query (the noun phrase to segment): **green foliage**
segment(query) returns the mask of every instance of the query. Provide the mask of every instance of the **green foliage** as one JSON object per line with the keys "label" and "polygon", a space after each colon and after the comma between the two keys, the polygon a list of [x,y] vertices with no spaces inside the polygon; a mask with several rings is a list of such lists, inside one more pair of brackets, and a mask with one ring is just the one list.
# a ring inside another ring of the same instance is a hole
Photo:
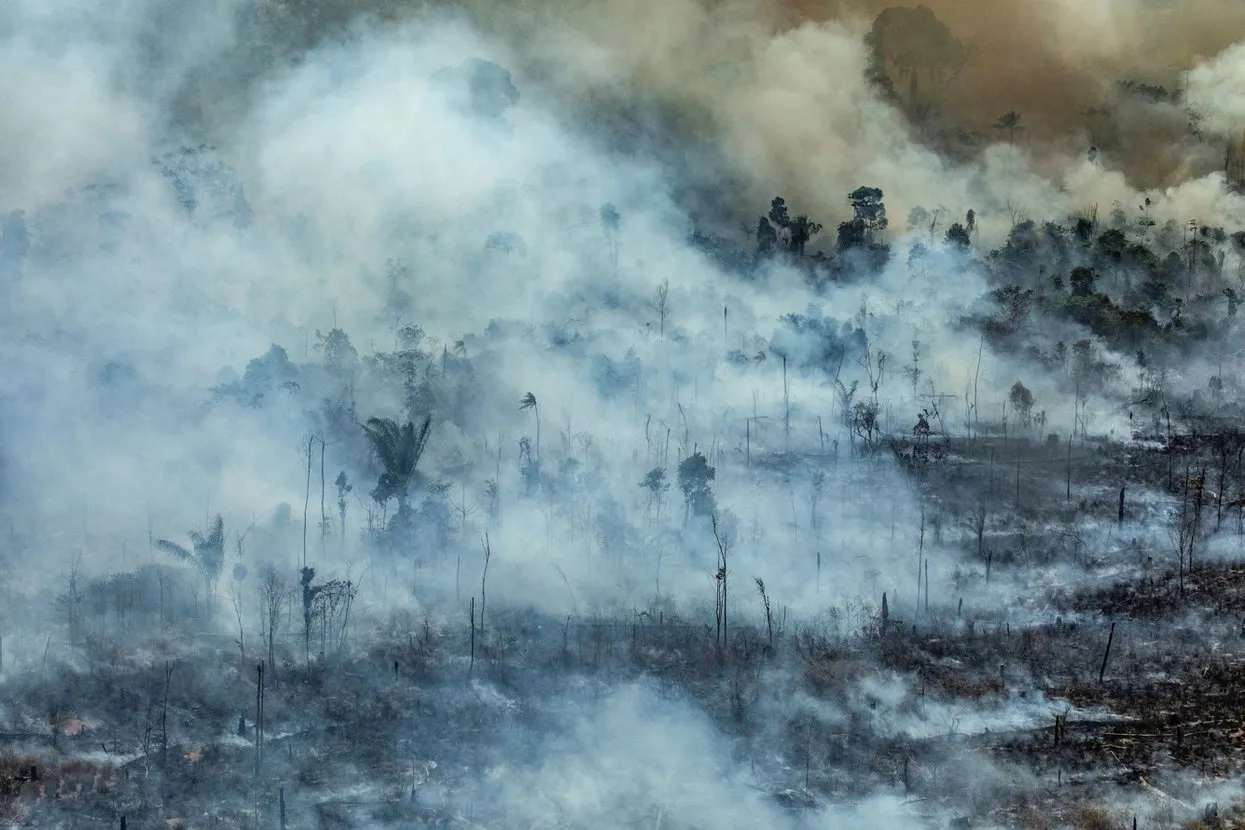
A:
{"label": "green foliage", "polygon": [[1178,103],[1181,93],[1180,89],[1169,90],[1162,86],[1129,79],[1116,81],[1113,87],[1114,94],[1123,97],[1136,97],[1148,102],[1160,104],[1165,103]]}
{"label": "green foliage", "polygon": [[991,297],[998,306],[1000,313],[1000,320],[1011,332],[1023,325],[1029,320],[1034,303],[1034,291],[1017,285],[1008,285],[991,291]]}
{"label": "green foliage", "polygon": [[1078,267],[1073,270],[1069,278],[1072,293],[1073,297],[1089,297],[1093,295],[1097,274],[1092,268]]}
{"label": "green foliage", "polygon": [[396,337],[399,349],[403,351],[416,351],[425,338],[425,333],[421,327],[413,323],[409,323],[399,327],[396,334]]}
{"label": "green foliage", "polygon": [[716,503],[711,484],[715,477],[716,469],[709,465],[706,456],[696,450],[692,455],[682,460],[678,467],[677,476],[678,486],[684,497],[687,508],[691,514],[701,517],[712,516],[716,509]]}
{"label": "green foliage", "polygon": [[1014,384],[1009,393],[1008,400],[1024,425],[1028,425],[1035,402],[1035,398],[1031,391],[1018,380]]}
{"label": "green foliage", "polygon": [[841,252],[865,247],[870,240],[866,223],[858,219],[854,219],[839,224],[837,239],[838,248]]}
{"label": "green foliage", "polygon": [[961,223],[953,223],[946,233],[945,238],[948,245],[960,250],[966,250],[970,248],[971,244],[971,239],[968,231]]}
{"label": "green foliage", "polygon": [[762,257],[770,255],[775,251],[778,239],[776,230],[770,220],[766,217],[761,217],[758,222],[756,233],[758,255]]}
{"label": "green foliage", "polygon": [[614,361],[606,355],[596,355],[592,361],[592,375],[597,392],[605,399],[614,399],[635,388],[641,377],[641,363],[634,349],[629,349],[622,361]]}
{"label": "green foliage", "polygon": [[888,225],[883,190],[874,187],[862,186],[848,194],[848,198],[854,213],[854,219],[865,223],[866,228],[870,236],[885,229]]}
{"label": "green foliage", "polygon": [[649,491],[651,495],[655,497],[669,490],[670,485],[666,478],[665,468],[657,467],[648,472],[645,476],[640,486]]}
{"label": "green foliage", "polygon": [[782,327],[776,331],[769,344],[771,351],[802,356],[793,362],[793,367],[806,370],[817,370],[831,377],[835,375],[846,356],[862,352],[869,344],[864,330],[819,314],[813,308],[808,315],[792,314],[783,315],[780,319]]}
{"label": "green foliage", "polygon": [[394,420],[372,417],[362,428],[372,450],[382,469],[378,482],[370,496],[381,505],[393,497],[398,500],[401,512],[406,510],[408,503],[408,487],[416,472],[416,468],[425,448],[431,425],[431,414],[417,427],[410,421],[400,426]]}
{"label": "green foliage", "polygon": [[1036,270],[1044,252],[1044,240],[1036,224],[1030,220],[1024,220],[1017,223],[1011,230],[1003,247],[992,254],[992,258],[996,261],[1004,278],[1011,280],[1025,279],[1032,271]]}
{"label": "green foliage", "polygon": [[847,195],[853,210],[853,219],[839,224],[837,238],[838,249],[850,267],[859,268],[874,272],[879,271],[884,267],[889,257],[889,247],[878,238],[888,225],[883,190],[863,185]]}
{"label": "green foliage", "polygon": [[171,541],[163,539],[155,540],[154,544],[159,550],[196,567],[205,583],[207,604],[211,607],[214,588],[223,568],[225,544],[225,534],[222,516],[216,515],[212,521],[206,535],[192,529],[188,534],[192,542],[192,548],[188,549]]}
{"label": "green foliage", "polygon": [[218,400],[233,400],[245,406],[259,407],[279,393],[288,395],[297,394],[300,390],[298,369],[290,359],[285,349],[273,343],[265,354],[248,362],[241,380],[219,385],[212,390]]}
{"label": "green foliage", "polygon": [[327,335],[323,334],[317,329],[316,334],[317,341],[315,349],[323,354],[326,368],[331,372],[340,376],[347,376],[355,370],[358,362],[358,354],[345,331],[335,327],[329,331]]}
{"label": "green foliage", "polygon": [[882,436],[882,427],[880,419],[880,403],[875,400],[855,401],[850,410],[848,424],[853,434],[862,440],[867,448],[873,449]]}
{"label": "green foliage", "polygon": [[811,220],[805,215],[791,217],[785,201],[782,197],[777,197],[772,200],[769,214],[759,219],[756,233],[758,254],[763,257],[778,252],[780,244],[785,252],[795,257],[804,257],[807,244],[822,230],[822,225]]}
{"label": "green foliage", "polygon": [[188,213],[210,220],[229,219],[240,229],[249,225],[253,213],[244,195],[242,180],[238,173],[223,162],[212,147],[201,145],[195,148],[183,146],[175,152],[166,153],[157,163],[161,174],[170,181],[179,202]]}

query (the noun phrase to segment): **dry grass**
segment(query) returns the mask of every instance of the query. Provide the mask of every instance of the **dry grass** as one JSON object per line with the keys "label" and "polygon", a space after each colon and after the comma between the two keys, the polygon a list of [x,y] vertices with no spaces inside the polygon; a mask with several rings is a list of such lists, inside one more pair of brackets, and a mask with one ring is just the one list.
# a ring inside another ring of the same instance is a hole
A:
{"label": "dry grass", "polygon": [[51,766],[34,756],[0,755],[0,821],[14,823],[24,822],[33,807],[46,798],[73,799],[89,794],[110,791],[113,786],[114,771],[82,761],[73,760]]}
{"label": "dry grass", "polygon": [[1102,805],[1092,804],[1087,804],[1076,807],[1070,816],[1070,826],[1079,830],[1125,830],[1131,827],[1131,818],[1122,811],[1118,810],[1113,810]]}

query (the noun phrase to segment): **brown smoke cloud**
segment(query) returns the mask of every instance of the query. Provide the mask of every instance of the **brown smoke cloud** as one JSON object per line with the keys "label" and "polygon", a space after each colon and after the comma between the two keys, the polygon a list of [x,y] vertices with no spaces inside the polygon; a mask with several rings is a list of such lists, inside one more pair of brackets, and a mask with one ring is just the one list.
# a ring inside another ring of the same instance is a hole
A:
{"label": "brown smoke cloud", "polygon": [[[865,182],[886,188],[897,221],[910,205],[946,206],[952,214],[973,206],[987,220],[1018,212],[1044,216],[1130,202],[1152,192],[1173,216],[1201,215],[1217,221],[1240,208],[1209,179],[1224,165],[1221,137],[1194,134],[1179,93],[1165,100],[1118,93],[1118,80],[1181,91],[1190,71],[1226,50],[1245,29],[1245,4],[1236,0],[1087,0],[928,0],[927,7],[972,54],[958,74],[941,84],[923,81],[917,107],[899,82],[895,105],[885,105],[862,79],[870,57],[864,39],[875,17],[886,8],[917,5],[889,0],[597,0],[576,3],[536,2],[504,7],[481,0],[460,0],[474,21],[512,46],[522,70],[576,101],[577,115],[607,123],[622,110],[635,120],[654,119],[717,165],[718,183],[758,208],[776,193],[828,223],[843,214],[845,190]],[[1019,111],[1022,128],[1012,133],[995,127],[1000,115]],[[1091,145],[1101,150],[1096,164],[1087,160]]]}
{"label": "brown smoke cloud", "polygon": [[[975,52],[962,73],[935,94],[935,106],[958,125],[988,133],[995,118],[1008,110],[1022,112],[1027,146],[1066,153],[1093,144],[1111,152],[1113,161],[1137,187],[1167,187],[1213,170],[1222,157],[1191,140],[1184,109],[1189,70],[1223,51],[1245,34],[1245,4],[1231,0],[1194,0],[1180,3],[1151,0],[1094,0],[1082,3],[1060,0],[992,2],[985,0],[931,0],[925,5]],[[1114,94],[1116,82],[1132,81],[1166,88],[1175,99],[1166,104]],[[860,0],[845,6],[870,16],[898,3]]]}

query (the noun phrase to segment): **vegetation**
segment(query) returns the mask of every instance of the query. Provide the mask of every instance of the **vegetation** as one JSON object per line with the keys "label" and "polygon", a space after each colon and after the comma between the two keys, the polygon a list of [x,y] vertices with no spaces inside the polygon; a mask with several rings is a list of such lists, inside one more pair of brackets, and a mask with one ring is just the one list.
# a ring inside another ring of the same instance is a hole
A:
{"label": "vegetation", "polygon": [[[830,176],[800,138],[823,128],[808,102],[832,103],[816,67],[850,30],[794,26],[729,84],[667,65],[668,52],[703,48],[653,7],[655,39],[612,49],[630,21],[567,8],[568,29],[542,30],[542,8],[465,10],[453,25],[406,2],[256,2],[220,24],[229,45],[181,48],[218,35],[157,15],[117,66],[80,59],[110,85],[100,114],[68,122],[103,144],[10,152],[0,242],[0,554],[0,820],[24,827],[245,828],[854,826],[1061,827],[1239,826],[1245,722],[1235,702],[1245,691],[1245,381],[1237,370],[1245,279],[1245,210],[1219,177],[1143,193],[1108,165],[1121,144],[1095,133],[1092,151],[1032,146],[1051,120],[1034,99],[981,103],[974,141],[951,134],[979,48],[924,6],[886,8],[845,54],[865,79],[836,78],[862,123],[842,133],[879,161]],[[1198,160],[1211,141],[1183,90],[1127,80],[1110,85],[1109,106],[1178,124]],[[1106,190],[1129,195],[1107,210],[1066,206]],[[44,106],[14,95],[15,119],[58,109]],[[739,106],[704,101],[734,83]],[[178,149],[131,152],[152,135]]]}

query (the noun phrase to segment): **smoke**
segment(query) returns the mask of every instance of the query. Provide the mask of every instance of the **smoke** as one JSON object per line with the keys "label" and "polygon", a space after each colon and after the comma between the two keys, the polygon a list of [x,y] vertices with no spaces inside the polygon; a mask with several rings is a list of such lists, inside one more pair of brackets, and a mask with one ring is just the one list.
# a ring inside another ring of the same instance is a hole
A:
{"label": "smoke", "polygon": [[[992,285],[983,268],[934,232],[975,212],[975,246],[991,248],[1028,220],[1146,205],[1155,225],[1197,217],[1227,226],[1245,215],[1217,172],[1218,147],[1190,127],[1188,106],[1207,133],[1230,134],[1239,111],[1232,31],[1242,9],[1208,0],[1173,10],[1138,2],[929,4],[963,51],[964,66],[907,76],[892,55],[894,97],[874,85],[869,31],[886,4],[590,0],[581,4],[465,2],[407,9],[326,4],[322,16],[289,5],[11,3],[5,10],[0,98],[0,501],[33,610],[34,596],[62,601],[14,623],[22,635],[7,658],[29,669],[40,660],[33,631],[68,608],[69,627],[84,625],[77,581],[163,561],[155,541],[184,538],[221,513],[240,649],[255,634],[251,574],[270,564],[293,584],[296,562],[362,589],[357,615],[381,638],[378,620],[401,609],[423,617],[423,650],[413,659],[436,663],[429,620],[453,655],[439,665],[501,671],[517,630],[544,648],[529,668],[548,683],[549,668],[593,649],[570,626],[613,613],[631,628],[611,645],[664,653],[643,638],[670,635],[718,654],[734,630],[742,648],[768,656],[777,643],[800,642],[799,659],[750,675],[719,662],[697,679],[705,700],[672,700],[610,677],[605,700],[550,697],[568,710],[542,738],[504,747],[480,791],[497,793],[499,809],[534,826],[552,816],[566,824],[876,825],[910,820],[910,807],[889,793],[801,824],[758,794],[762,782],[852,778],[853,791],[892,793],[907,762],[861,760],[879,742],[922,742],[988,730],[1036,730],[1058,703],[1002,693],[972,705],[940,700],[902,673],[852,684],[838,703],[764,699],[753,738],[780,746],[792,716],[815,710],[808,729],[854,729],[832,735],[843,756],[747,767],[720,723],[696,708],[750,718],[742,689],[840,669],[857,638],[919,627],[973,637],[973,626],[993,613],[993,644],[1009,649],[1010,623],[1047,619],[1044,599],[1015,601],[1041,580],[1081,578],[1052,554],[1027,558],[1021,575],[988,571],[1030,555],[1024,529],[994,517],[1060,484],[1044,457],[1034,472],[965,458],[936,459],[990,484],[979,521],[1019,540],[996,559],[962,555],[975,507],[953,486],[923,493],[919,458],[889,452],[888,438],[979,431],[979,421],[1002,420],[1014,382],[1032,395],[1013,438],[1084,423],[1122,435],[1132,427],[1118,405],[1136,374],[1115,374],[1082,394],[1035,358],[993,354],[966,322]],[[743,280],[688,239],[751,234],[775,195],[825,227],[808,251],[832,248],[849,192],[862,184],[883,190],[891,221],[891,260],[869,279],[834,283],[778,261]],[[386,458],[362,436],[370,416],[417,422],[432,415],[432,439],[411,478],[411,504],[374,496],[387,476]],[[1065,558],[1091,560],[1086,546],[1126,547],[1094,513]],[[472,685],[474,699],[508,714],[520,706],[516,690]],[[168,605],[197,621],[200,596],[170,582]],[[1116,88],[1116,80],[1163,84],[1170,94],[1187,68],[1187,96]],[[128,636],[97,602],[99,637]],[[415,622],[387,632],[415,653]],[[975,759],[970,769],[1001,789],[1003,774]],[[1084,334],[1079,322],[1046,333],[1074,343]],[[1008,677],[1017,686],[1042,686],[1038,671]],[[158,617],[166,626],[165,581],[159,576]],[[451,641],[471,605],[467,642]]]}
{"label": "smoke", "polygon": [[[939,79],[920,42],[898,44],[914,52],[886,68],[898,90],[895,105],[883,103],[864,80],[871,56],[865,39],[875,15],[906,3],[787,4],[754,2],[706,3],[687,1],[641,5],[593,1],[565,12],[537,4],[514,16],[491,5],[470,6],[477,21],[504,38],[511,36],[531,71],[563,90],[577,116],[617,133],[619,115],[635,134],[655,125],[684,139],[671,154],[690,175],[698,177],[698,164],[686,164],[689,146],[706,172],[693,188],[706,195],[695,206],[726,191],[740,203],[763,205],[776,193],[816,218],[843,218],[845,193],[860,184],[874,184],[895,195],[898,216],[914,205],[946,206],[955,214],[972,207],[997,229],[1009,203],[1031,213],[1080,212],[1138,200],[1136,191],[1164,191],[1174,215],[1213,215],[1214,208],[1190,184],[1222,170],[1222,147],[1196,137],[1184,110],[1190,78],[1181,75],[1229,47],[1243,13],[1239,4],[1222,0],[1176,6],[1144,2],[1092,3],[935,3],[927,5],[965,49],[967,60]],[[999,129],[995,123],[1009,110],[1021,114],[1018,131]],[[916,101],[910,100],[908,74],[917,76]],[[1101,151],[1098,165],[1086,161],[1091,146]]]}
{"label": "smoke", "polygon": [[491,780],[510,820],[520,819],[523,825],[556,822],[571,826],[606,823],[618,826],[697,826],[706,821],[722,827],[864,827],[880,821],[887,825],[917,818],[917,811],[893,795],[829,806],[807,816],[780,808],[779,792],[767,792],[766,781],[735,762],[736,752],[698,710],[643,683],[613,689],[598,701],[586,704],[569,725],[537,749],[534,765],[494,770]]}
{"label": "smoke", "polygon": [[[529,488],[513,456],[520,437],[534,439],[532,418],[516,405],[527,391],[539,399],[546,453],[581,457],[598,496],[571,510],[552,495],[537,509],[501,513],[498,563],[520,598],[560,611],[626,595],[638,583],[703,598],[708,536],[698,559],[644,561],[624,586],[598,584],[599,566],[550,532],[556,512],[595,546],[602,516],[646,510],[641,475],[702,450],[719,472],[717,499],[747,526],[781,514],[784,523],[739,542],[740,569],[766,578],[795,610],[823,602],[813,570],[820,554],[848,557],[832,596],[915,590],[905,548],[917,536],[916,513],[903,494],[885,524],[901,542],[878,543],[878,515],[840,500],[816,517],[810,469],[764,493],[725,469],[770,451],[850,445],[836,382],[867,390],[864,368],[854,359],[822,360],[848,338],[863,338],[892,359],[879,404],[879,431],[909,430],[918,396],[937,393],[967,408],[969,379],[1007,388],[1023,375],[1054,424],[1072,422],[1057,388],[1026,366],[980,353],[978,339],[949,329],[987,285],[949,252],[936,252],[917,282],[906,253],[923,234],[895,235],[897,256],[872,282],[821,293],[782,267],[760,282],[732,281],[685,241],[690,228],[754,221],[775,194],[831,227],[857,184],[882,186],[894,220],[916,205],[945,209],[946,223],[975,208],[985,241],[1002,237],[1021,217],[1062,215],[1141,198],[1124,176],[1079,156],[1046,156],[1000,139],[970,160],[952,160],[921,139],[905,113],[866,84],[868,29],[880,6],[851,6],[816,15],[776,4],[684,2],[629,6],[588,2],[554,19],[550,5],[425,10],[384,28],[362,22],[291,61],[257,70],[228,106],[186,107],[224,62],[263,32],[249,8],[171,13],[158,3],[90,13],[74,7],[14,5],[6,100],[38,129],[14,132],[4,146],[5,205],[24,210],[30,238],[19,278],[10,282],[8,313],[25,337],[5,344],[6,491],[31,529],[42,524],[104,524],[138,550],[152,515],[172,533],[219,509],[243,528],[279,506],[309,502],[304,435],[324,433],[333,417],[403,416],[410,394],[369,381],[365,367],[352,383],[285,365],[320,361],[318,333],[344,328],[363,357],[391,350],[417,325],[423,378],[461,354],[472,364],[470,382],[438,406],[429,477],[470,469],[458,488],[459,545],[477,555],[467,516],[487,502],[485,481],[510,494]],[[1054,61],[1102,81],[1149,51],[1134,48],[1143,17],[1134,6],[1084,8],[1074,28],[1066,8],[1044,3],[1027,12],[1042,32],[1109,28],[1101,39],[1049,35],[1016,53]],[[951,5],[930,7],[970,49],[971,61],[945,88],[971,87],[974,61],[1019,47],[1019,6],[974,14]],[[1236,215],[1241,206],[1216,177],[1200,177],[1153,196],[1155,219]],[[470,77],[442,73],[479,57],[512,69],[517,96],[489,114],[451,91]],[[363,482],[375,474],[357,435],[326,452],[326,465]],[[1187,20],[1164,35],[1163,60],[1215,46]],[[216,150],[178,151],[196,129],[219,138]],[[213,400],[239,385],[262,412],[245,407]],[[668,280],[669,319],[655,319],[653,293]],[[61,19],[74,22],[59,49],[44,49]],[[1104,410],[1101,422],[1123,433],[1125,414]],[[668,518],[684,510],[676,488],[663,504]],[[616,232],[601,223],[607,203],[622,217]],[[876,484],[904,494],[900,478],[884,472]],[[945,401],[940,417],[968,420]]]}
{"label": "smoke", "polygon": [[1189,75],[1190,93],[1199,110],[1205,114],[1205,127],[1234,140],[1239,138],[1245,119],[1245,101],[1240,94],[1242,66],[1245,61],[1245,44],[1235,44],[1193,70]]}

